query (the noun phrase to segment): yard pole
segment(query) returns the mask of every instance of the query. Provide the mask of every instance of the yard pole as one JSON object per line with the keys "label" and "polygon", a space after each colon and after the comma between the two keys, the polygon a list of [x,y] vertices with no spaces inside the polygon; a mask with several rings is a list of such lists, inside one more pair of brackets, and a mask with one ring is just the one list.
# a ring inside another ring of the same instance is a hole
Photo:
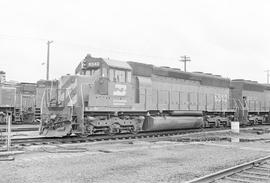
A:
{"label": "yard pole", "polygon": [[7,114],[7,151],[10,151],[11,143],[11,115],[9,114]]}

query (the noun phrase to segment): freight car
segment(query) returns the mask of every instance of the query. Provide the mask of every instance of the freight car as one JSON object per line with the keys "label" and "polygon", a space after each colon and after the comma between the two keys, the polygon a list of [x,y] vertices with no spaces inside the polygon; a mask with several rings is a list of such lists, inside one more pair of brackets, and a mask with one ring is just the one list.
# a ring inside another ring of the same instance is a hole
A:
{"label": "freight car", "polygon": [[12,123],[20,124],[23,123],[32,123],[40,120],[40,113],[41,113],[40,109],[42,97],[44,93],[45,88],[56,88],[56,81],[51,81],[41,80],[36,83],[27,83],[23,82],[19,83],[1,83],[0,88],[0,123],[5,123],[5,114],[8,112],[12,114]]}
{"label": "freight car", "polygon": [[35,118],[35,107],[36,87],[36,83],[18,83],[16,86],[16,98],[14,112],[14,122],[17,123],[30,123],[34,122]]}
{"label": "freight car", "polygon": [[[242,115],[241,122],[246,123],[249,119],[244,117],[248,115],[248,109],[252,114],[257,112],[255,116],[260,117],[266,113],[258,113],[256,103],[256,109],[252,108],[253,94],[249,96],[251,90],[255,92],[263,98],[260,102],[270,101],[269,98],[264,98],[266,93],[269,95],[269,89],[265,86],[260,89],[254,86],[250,87],[251,89],[244,84],[240,87],[236,80],[232,82],[229,78],[224,78],[218,75],[207,74],[198,72],[192,73],[166,67],[157,67],[152,65],[134,62],[123,62],[111,59],[97,58],[87,55],[83,61],[79,64],[75,71],[75,75],[68,75],[60,77],[58,88],[53,92],[49,89],[45,89],[42,104],[42,119],[41,123],[40,134],[47,136],[64,136],[73,133],[80,135],[88,135],[100,133],[111,134],[116,133],[127,132],[136,133],[140,131],[149,131],[206,127],[213,126],[226,126],[230,124],[230,120],[236,118],[235,111],[238,111],[238,120]],[[269,105],[264,105],[261,109],[265,109],[265,112],[269,111]],[[246,100],[251,107],[247,108]]]}
{"label": "freight car", "polygon": [[2,83],[0,87],[0,103],[1,119],[1,123],[5,123],[5,119],[4,117],[7,112],[11,113],[12,115],[12,122],[15,123],[20,123],[24,122],[29,123],[33,122],[34,118],[35,100],[35,96],[36,84],[34,83]]}
{"label": "freight car", "polygon": [[15,104],[16,98],[16,87],[12,85],[9,85],[1,83],[0,86],[0,123],[5,123],[5,115],[6,113],[12,111],[13,113]]}

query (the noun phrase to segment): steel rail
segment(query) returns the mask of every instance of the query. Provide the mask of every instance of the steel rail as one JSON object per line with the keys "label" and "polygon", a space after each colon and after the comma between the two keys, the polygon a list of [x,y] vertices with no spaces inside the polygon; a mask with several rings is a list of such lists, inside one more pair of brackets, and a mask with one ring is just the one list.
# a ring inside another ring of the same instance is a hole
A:
{"label": "steel rail", "polygon": [[[172,130],[168,131],[146,132],[142,132],[135,134],[127,133],[119,134],[107,135],[103,134],[84,137],[71,136],[69,137],[45,137],[23,138],[14,138],[13,137],[11,146],[18,145],[24,146],[35,145],[47,144],[64,143],[78,143],[109,140],[113,140],[134,139],[150,139],[150,138],[154,139],[154,138],[158,139],[171,137],[175,136],[180,135],[195,133],[213,132],[229,130],[228,128],[206,128],[202,129],[190,129]],[[199,141],[205,141],[218,140],[222,141],[226,140],[230,141],[232,139],[228,138],[222,138],[212,139],[214,138],[206,139],[200,139],[192,138],[180,137],[176,139],[173,140],[184,142]],[[5,140],[3,137],[2,141],[0,138],[0,145],[4,146]]]}
{"label": "steel rail", "polygon": [[[30,131],[38,131],[39,128],[37,127],[30,127],[28,128],[15,128],[11,129],[11,132],[15,132]],[[0,128],[0,133],[8,132],[7,131],[7,130],[3,128]]]}
{"label": "steel rail", "polygon": [[[241,181],[241,179],[237,179],[236,177],[235,179],[228,177],[230,176],[238,173],[244,171],[251,169],[258,166],[262,165],[265,161],[270,160],[270,155],[267,156],[262,158],[261,158],[245,163],[239,165],[226,169],[208,175],[185,182],[188,183],[208,183],[213,182],[226,178],[228,178],[228,180],[235,181]],[[269,183],[270,181],[270,174],[268,174],[269,178]],[[269,171],[270,173],[270,168]],[[243,179],[242,181],[244,182]],[[247,180],[246,182],[248,182]]]}
{"label": "steel rail", "polygon": [[[63,138],[64,137],[54,137],[50,138],[46,137],[26,138],[22,138],[12,139],[12,146],[17,145],[25,146],[34,145],[48,144],[63,143],[75,143],[92,142],[97,141],[114,140],[135,139],[142,139],[159,138],[157,139],[171,137],[179,135],[189,134],[203,132],[209,132],[226,130],[228,129],[221,129],[223,128],[216,129],[213,128],[209,129],[203,129],[175,130],[171,131],[151,132],[145,132],[136,134],[124,133],[126,134],[105,135],[97,135],[93,136],[83,137],[72,136]],[[181,140],[185,141],[189,141],[189,138],[184,138]],[[0,145],[4,145],[4,141],[0,141]]]}

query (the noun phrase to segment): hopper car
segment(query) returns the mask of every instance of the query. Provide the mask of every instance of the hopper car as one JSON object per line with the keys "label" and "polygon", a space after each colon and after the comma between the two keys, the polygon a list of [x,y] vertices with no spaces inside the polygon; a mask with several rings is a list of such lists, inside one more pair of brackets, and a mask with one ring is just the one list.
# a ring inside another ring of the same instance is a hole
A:
{"label": "hopper car", "polygon": [[97,58],[87,55],[79,64],[75,71],[75,75],[66,75],[61,77],[58,81],[57,86],[50,88],[44,88],[41,103],[41,123],[40,134],[47,136],[66,136],[71,134],[82,135],[124,133],[122,132],[136,133],[143,131],[160,131],[164,130],[228,126],[231,120],[238,120],[244,125],[261,123],[265,123],[270,109],[270,87],[256,82],[244,80],[232,80],[216,75],[198,72],[184,72],[179,69],[164,67],[158,67],[153,65],[135,62],[124,62],[116,60],[104,58]]}

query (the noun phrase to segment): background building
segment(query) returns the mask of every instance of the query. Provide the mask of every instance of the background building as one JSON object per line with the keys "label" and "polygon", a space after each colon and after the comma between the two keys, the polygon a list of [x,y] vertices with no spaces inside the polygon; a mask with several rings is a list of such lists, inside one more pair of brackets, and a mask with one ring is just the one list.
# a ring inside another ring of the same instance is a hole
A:
{"label": "background building", "polygon": [[6,81],[6,73],[4,71],[0,71],[0,83],[5,83]]}

